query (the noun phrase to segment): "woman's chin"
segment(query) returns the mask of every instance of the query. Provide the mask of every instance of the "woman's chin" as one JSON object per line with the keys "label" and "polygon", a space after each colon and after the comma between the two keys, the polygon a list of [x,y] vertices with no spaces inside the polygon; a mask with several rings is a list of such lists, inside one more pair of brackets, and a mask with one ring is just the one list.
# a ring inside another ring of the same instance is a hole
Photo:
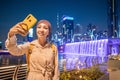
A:
{"label": "woman's chin", "polygon": [[40,38],[44,39],[46,37],[44,36],[38,36],[38,38]]}

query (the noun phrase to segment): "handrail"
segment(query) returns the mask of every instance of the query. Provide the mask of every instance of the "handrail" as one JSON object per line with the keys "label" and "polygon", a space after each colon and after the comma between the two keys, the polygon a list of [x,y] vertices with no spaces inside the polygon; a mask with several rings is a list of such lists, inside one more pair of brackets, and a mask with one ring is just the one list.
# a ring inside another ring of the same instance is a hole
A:
{"label": "handrail", "polygon": [[[21,65],[18,71],[17,78],[21,80],[25,79],[27,74],[27,64],[22,64],[24,65]],[[22,74],[21,75],[21,73],[22,73]]]}
{"label": "handrail", "polygon": [[[24,80],[26,78],[27,66],[26,68],[27,64],[22,64],[20,65],[8,66],[4,67],[0,67],[0,80]],[[21,75],[21,73],[22,73],[22,74]]]}
{"label": "handrail", "polygon": [[13,74],[15,70],[16,66],[8,66],[6,67],[0,67],[0,79],[5,80],[7,80],[10,79],[8,80],[12,79]]}
{"label": "handrail", "polygon": [[14,72],[13,76],[13,80],[17,80],[17,74],[20,67],[20,65],[17,65]]}

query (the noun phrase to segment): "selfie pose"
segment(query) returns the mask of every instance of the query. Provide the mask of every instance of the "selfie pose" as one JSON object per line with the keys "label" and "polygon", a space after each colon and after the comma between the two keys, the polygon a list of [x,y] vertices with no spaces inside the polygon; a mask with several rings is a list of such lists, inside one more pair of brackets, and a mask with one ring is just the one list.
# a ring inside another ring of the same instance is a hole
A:
{"label": "selfie pose", "polygon": [[26,26],[28,25],[23,22],[18,23],[10,29],[8,33],[8,37],[6,41],[6,47],[11,54],[17,56],[23,55],[26,54],[27,61],[28,67],[28,71],[27,80],[59,80],[59,76],[58,61],[58,51],[56,46],[52,43],[50,43],[49,39],[51,31],[51,23],[49,21],[45,20],[41,20],[37,23],[36,28],[37,39],[32,41],[33,42],[27,42],[23,44],[17,45],[17,41],[16,34],[21,34],[19,35],[26,36],[28,34],[28,30],[24,29],[22,26],[22,25]]}

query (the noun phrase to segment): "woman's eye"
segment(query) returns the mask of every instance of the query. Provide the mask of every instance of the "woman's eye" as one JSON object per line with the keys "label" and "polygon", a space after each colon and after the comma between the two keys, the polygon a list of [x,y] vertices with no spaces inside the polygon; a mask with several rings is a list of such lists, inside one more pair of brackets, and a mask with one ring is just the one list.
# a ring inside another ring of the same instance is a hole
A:
{"label": "woman's eye", "polygon": [[44,29],[48,29],[46,26]]}
{"label": "woman's eye", "polygon": [[39,25],[37,28],[41,28]]}

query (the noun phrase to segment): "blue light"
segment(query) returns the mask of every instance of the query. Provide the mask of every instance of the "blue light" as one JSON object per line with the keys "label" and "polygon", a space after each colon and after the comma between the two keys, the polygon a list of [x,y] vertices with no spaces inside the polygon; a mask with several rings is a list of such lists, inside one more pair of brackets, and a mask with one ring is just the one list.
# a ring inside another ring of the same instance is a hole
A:
{"label": "blue light", "polygon": [[33,37],[33,29],[32,27],[29,31],[28,37]]}
{"label": "blue light", "polygon": [[74,20],[74,18],[72,17],[67,17],[69,16],[65,17],[64,16],[63,20]]}

